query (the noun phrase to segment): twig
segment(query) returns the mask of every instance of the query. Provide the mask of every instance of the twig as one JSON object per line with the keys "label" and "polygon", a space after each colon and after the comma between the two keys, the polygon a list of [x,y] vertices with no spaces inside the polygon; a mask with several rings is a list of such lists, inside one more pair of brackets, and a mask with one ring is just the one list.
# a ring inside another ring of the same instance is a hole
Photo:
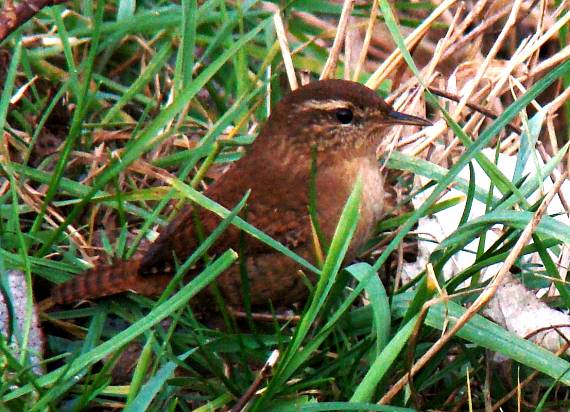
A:
{"label": "twig", "polygon": [[[501,409],[501,406],[511,399],[514,396],[523,388],[529,384],[538,376],[540,372],[535,370],[525,379],[508,393],[504,396],[492,406],[492,411],[496,411]],[[567,343],[559,349],[555,354],[556,356],[560,356],[567,350],[570,345]]]}
{"label": "twig", "polygon": [[350,80],[350,73],[352,60],[353,48],[353,42],[355,35],[354,30],[347,30],[344,42],[345,53],[344,58],[344,80]]}
{"label": "twig", "polygon": [[354,5],[354,0],[345,0],[343,6],[335,39],[320,77],[322,79],[326,79],[332,76],[336,67],[340,51],[346,36],[346,32],[350,16],[351,16]]}
{"label": "twig", "polygon": [[274,350],[254,381],[247,390],[240,398],[232,408],[230,412],[237,412],[242,411],[245,406],[254,395],[258,388],[261,384],[264,379],[270,374],[274,366],[278,359],[280,354],[278,350]]}
{"label": "twig", "polygon": [[13,5],[12,1],[6,1],[3,9],[0,13],[0,42],[2,41],[10,34],[30,19],[43,8],[66,2],[68,0],[29,0],[23,2],[17,6]]}
{"label": "twig", "polygon": [[[428,30],[438,17],[451,7],[458,0],[445,0],[411,33],[405,38],[405,44],[408,49],[412,48],[417,43],[421,40]],[[376,90],[379,86],[389,75],[393,67],[395,67],[403,58],[400,49],[396,48],[392,53],[375,71],[370,77],[366,83],[369,88]]]}
{"label": "twig", "polygon": [[285,30],[282,18],[278,10],[274,15],[274,23],[279,43],[281,50],[284,63],[290,87],[292,91],[298,89],[298,84],[288,44]]}
{"label": "twig", "polygon": [[[492,119],[496,119],[497,115],[490,110],[480,105],[473,102],[466,102],[466,106],[471,109],[481,113],[486,116]],[[438,96],[458,102],[462,99],[456,94],[450,93],[432,86],[428,87],[429,91]],[[520,128],[509,123],[506,127],[516,134],[521,135],[522,133]]]}
{"label": "twig", "polygon": [[545,33],[540,36],[536,34],[531,37],[527,46],[521,49],[520,53],[516,53],[511,60],[509,60],[507,68],[505,71],[505,75],[495,84],[487,99],[489,101],[499,94],[505,84],[511,78],[509,74],[517,65],[521,64],[525,61],[537,50],[551,38],[558,34],[560,29],[566,26],[570,21],[570,13],[568,13],[563,16]]}
{"label": "twig", "polygon": [[[460,20],[461,22],[455,29],[452,35],[449,40],[450,47],[458,42],[461,37],[470,26],[475,22],[482,24],[487,18],[481,18],[481,15],[487,6],[488,0],[481,0],[476,2],[476,3],[466,16]],[[449,57],[448,53],[445,57]]]}
{"label": "twig", "polygon": [[522,0],[515,0],[510,14],[497,39],[489,51],[486,55],[484,60],[477,71],[475,76],[468,84],[463,93],[464,93],[453,114],[452,117],[457,120],[461,112],[469,99],[478,86],[480,82],[498,53],[509,33],[516,26],[518,14],[522,5]]}
{"label": "twig", "polygon": [[[256,321],[261,322],[288,322],[291,324],[296,324],[300,321],[300,316],[298,315],[277,314],[271,313],[251,313],[251,318]],[[247,319],[248,315],[246,312],[230,308],[230,313],[239,319]]]}
{"label": "twig", "polygon": [[463,37],[459,39],[449,48],[444,56],[444,59],[452,56],[467,45],[474,41],[489,31],[494,29],[497,22],[509,14],[511,10],[511,6],[510,5],[500,10],[493,15],[481,18],[481,23],[470,32]]}
{"label": "twig", "polygon": [[371,11],[365,36],[362,48],[360,52],[356,67],[354,71],[352,81],[358,81],[359,76],[363,66],[370,46],[370,42],[372,37],[374,25],[378,14],[378,0],[373,0],[373,3],[371,7]]}
{"label": "twig", "polygon": [[547,59],[542,61],[533,68],[526,76],[536,76],[541,74],[550,70],[555,66],[565,61],[570,58],[570,45],[568,45],[555,54],[547,58]]}

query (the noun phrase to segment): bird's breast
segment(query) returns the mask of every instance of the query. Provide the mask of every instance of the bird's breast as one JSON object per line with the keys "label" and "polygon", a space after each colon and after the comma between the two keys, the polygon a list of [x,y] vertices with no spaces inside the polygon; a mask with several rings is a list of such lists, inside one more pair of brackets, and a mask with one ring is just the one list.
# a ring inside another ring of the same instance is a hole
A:
{"label": "bird's breast", "polygon": [[359,175],[362,182],[362,194],[360,202],[360,215],[358,225],[349,252],[353,257],[361,246],[370,238],[375,224],[380,218],[383,212],[384,197],[383,184],[383,179],[375,159],[366,157],[359,157],[342,161],[317,172],[317,205],[319,213],[319,223],[326,237],[331,240],[345,204],[352,191]]}

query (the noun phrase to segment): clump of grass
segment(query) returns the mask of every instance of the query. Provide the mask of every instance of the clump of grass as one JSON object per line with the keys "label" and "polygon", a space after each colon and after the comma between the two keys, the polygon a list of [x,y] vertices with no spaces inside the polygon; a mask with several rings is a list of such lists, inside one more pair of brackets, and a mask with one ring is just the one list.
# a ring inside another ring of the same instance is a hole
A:
{"label": "clump of grass", "polygon": [[[379,90],[398,108],[411,113],[427,113],[436,123],[427,134],[397,127],[389,138],[387,162],[390,178],[409,193],[396,199],[393,209],[407,211],[381,223],[379,235],[362,261],[341,269],[342,258],[357,218],[359,186],[355,187],[321,268],[312,298],[296,316],[269,312],[270,323],[255,322],[247,312],[246,328],[229,313],[222,329],[198,321],[186,303],[238,257],[233,250],[211,260],[191,283],[155,301],[135,295],[114,297],[76,308],[44,312],[47,375],[34,377],[27,357],[13,358],[5,338],[0,338],[0,352],[4,354],[0,399],[11,410],[80,410],[95,407],[135,410],[205,410],[229,408],[242,398],[251,410],[382,410],[496,408],[533,403],[544,409],[564,406],[570,363],[476,314],[493,294],[493,288],[521,255],[539,252],[543,265],[525,273],[525,280],[545,288],[553,283],[559,292],[550,304],[568,308],[567,289],[551,256],[564,256],[570,231],[530,200],[550,173],[560,176],[568,145],[568,92],[567,29],[568,14],[544,2],[516,1],[482,8],[482,2],[396,3],[395,10],[384,0],[365,4],[293,1],[280,13],[284,24],[279,40],[274,29],[275,4],[212,1],[146,2],[137,5],[124,1],[71,3],[45,9],[1,44],[11,58],[0,59],[3,87],[0,102],[0,128],[5,132],[0,155],[0,273],[11,267],[25,272],[37,302],[44,301],[50,286],[107,259],[132,257],[154,238],[182,198],[222,214],[225,222],[179,270],[205,256],[209,244],[228,224],[235,224],[306,266],[306,262],[236,216],[242,205],[229,212],[199,193],[222,168],[242,155],[239,146],[248,144],[278,98],[287,91],[279,76],[286,71],[292,84],[299,74],[352,78]],[[379,281],[390,256],[402,257],[402,244],[422,217],[435,212],[444,213],[454,202],[438,200],[452,185],[466,194],[463,223],[429,257],[430,266],[413,282],[402,287],[392,277]],[[540,176],[511,179],[480,151],[486,147],[517,155],[521,165],[537,153],[535,146],[541,129],[547,130],[539,137],[550,153]],[[473,241],[481,241],[475,261],[453,279],[442,278],[443,265]],[[476,161],[492,181],[487,188],[457,176]],[[512,380],[491,364],[491,350],[513,360]],[[275,367],[257,382],[256,373],[276,349],[280,355]],[[494,280],[480,280],[480,270],[496,262],[505,262]],[[503,228],[501,240],[487,250],[483,240],[497,223]],[[458,95],[459,102],[439,99],[424,90],[436,87]],[[430,186],[433,192],[414,210],[404,205]],[[487,214],[471,219],[470,206],[475,200],[485,203]],[[426,187],[410,187],[409,173],[429,179]],[[495,111],[493,120],[476,111],[477,105]],[[260,390],[243,399],[254,381]]]}

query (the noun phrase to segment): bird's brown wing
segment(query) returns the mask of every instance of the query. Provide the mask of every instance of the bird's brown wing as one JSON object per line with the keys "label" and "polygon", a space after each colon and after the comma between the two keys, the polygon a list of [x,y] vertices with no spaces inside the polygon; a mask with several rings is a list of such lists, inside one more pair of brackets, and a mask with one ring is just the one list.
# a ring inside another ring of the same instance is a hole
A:
{"label": "bird's brown wing", "polygon": [[[299,199],[299,190],[295,190],[289,185],[275,184],[275,176],[248,170],[248,165],[243,163],[238,167],[233,167],[205,192],[205,195],[229,209],[233,208],[243,197],[251,189],[246,208],[240,216],[254,226],[292,250],[298,249],[310,241],[311,231],[306,198]],[[175,256],[180,261],[186,259],[199,245],[198,230],[202,230],[205,237],[209,234],[221,223],[221,218],[209,211],[194,205],[187,205],[161,233],[159,237],[152,245],[143,258],[140,270],[141,274],[146,275],[161,273],[165,265],[171,265]],[[240,231],[232,224],[220,237],[210,250],[210,254],[218,254],[230,248],[238,250],[242,241],[248,256],[271,252],[272,248],[250,236],[241,236]],[[305,196],[305,190],[301,196]]]}
{"label": "bird's brown wing", "polygon": [[[182,262],[200,245],[196,233],[195,212],[192,205],[187,205],[163,231],[141,260],[137,259],[117,262],[111,265],[98,266],[52,289],[52,297],[56,303],[69,303],[84,299],[90,299],[130,291],[150,296],[160,293],[172,278],[174,256]],[[237,228],[229,226],[210,250],[210,254],[218,254],[231,247],[235,250],[240,250],[240,241],[244,242],[248,271],[250,275],[250,286],[253,304],[265,302],[269,299],[278,302],[286,296],[301,296],[306,292],[302,282],[294,274],[296,267],[288,258],[261,242],[246,235],[242,236]],[[287,247],[300,253],[305,259],[310,258],[305,247],[310,239],[310,227],[306,208],[295,209],[286,204],[277,205],[267,201],[256,202],[256,196],[252,193],[246,219],[258,228]],[[239,270],[235,266],[220,278],[221,290],[231,303],[239,302],[241,287]],[[202,209],[197,211],[205,235],[211,233],[221,221],[218,216],[208,211]],[[243,195],[236,190],[235,201],[223,205],[229,208],[235,205]],[[215,199],[216,193],[205,193]]]}

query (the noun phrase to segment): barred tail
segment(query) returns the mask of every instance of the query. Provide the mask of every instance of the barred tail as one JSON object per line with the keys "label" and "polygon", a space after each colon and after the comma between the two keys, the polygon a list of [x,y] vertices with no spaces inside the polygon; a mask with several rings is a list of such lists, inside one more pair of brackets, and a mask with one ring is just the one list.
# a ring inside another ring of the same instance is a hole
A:
{"label": "barred tail", "polygon": [[77,276],[70,280],[53,288],[51,294],[52,298],[56,304],[67,304],[83,300],[103,297],[129,291],[148,296],[159,294],[166,286],[171,278],[170,276],[161,275],[147,276],[142,277],[139,273],[140,261],[138,258],[133,260],[116,262],[115,264],[97,267]]}

